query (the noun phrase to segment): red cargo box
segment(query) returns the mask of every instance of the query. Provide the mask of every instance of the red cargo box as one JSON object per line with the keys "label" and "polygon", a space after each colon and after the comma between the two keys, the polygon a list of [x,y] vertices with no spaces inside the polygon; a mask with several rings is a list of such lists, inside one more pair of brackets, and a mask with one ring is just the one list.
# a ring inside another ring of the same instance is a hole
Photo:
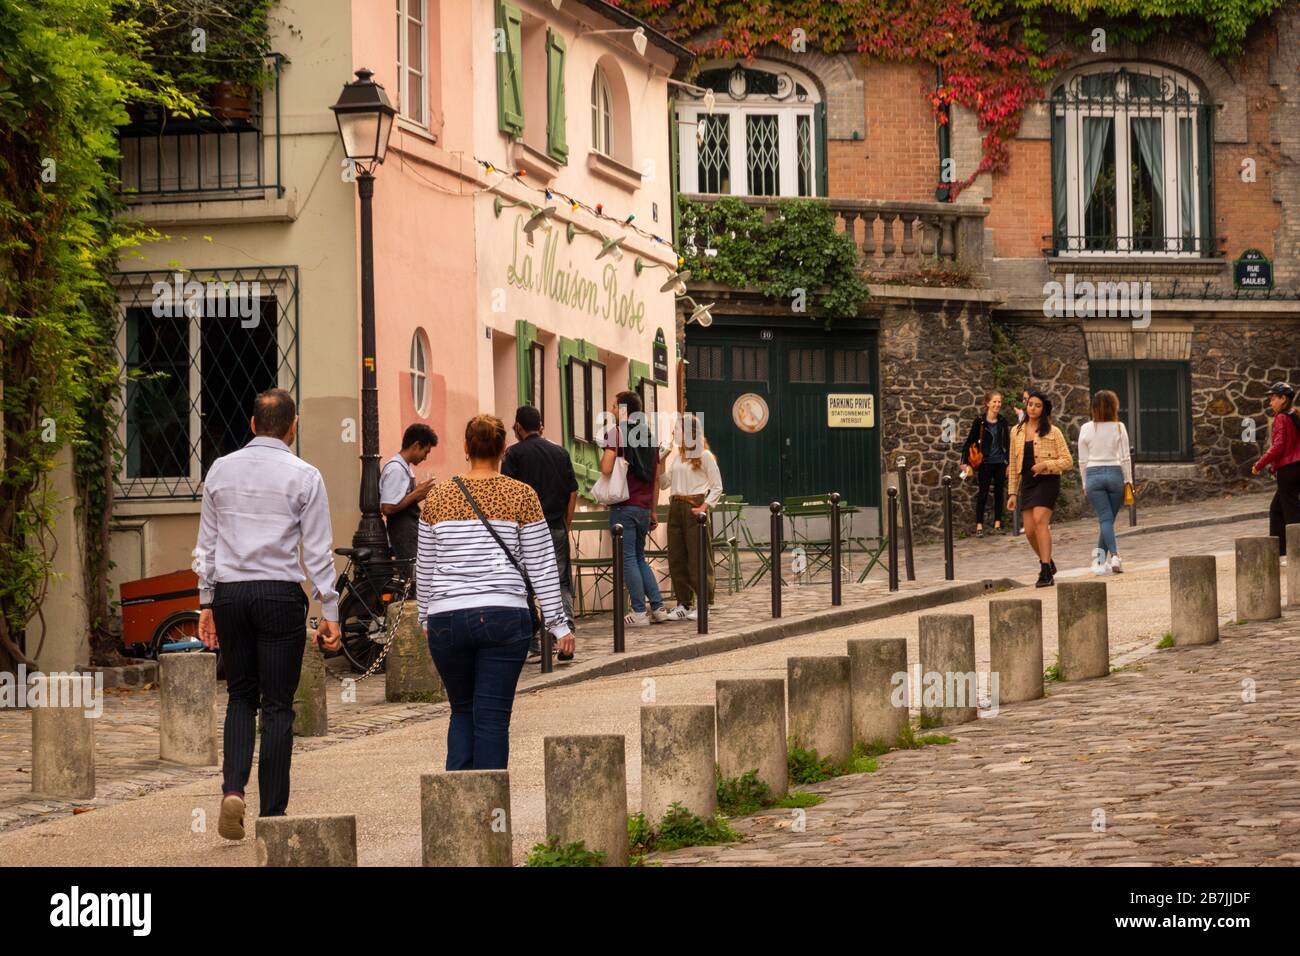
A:
{"label": "red cargo box", "polygon": [[198,577],[190,568],[121,584],[120,589],[124,644],[129,648],[152,645],[157,637],[170,642],[197,636],[197,622],[199,607]]}

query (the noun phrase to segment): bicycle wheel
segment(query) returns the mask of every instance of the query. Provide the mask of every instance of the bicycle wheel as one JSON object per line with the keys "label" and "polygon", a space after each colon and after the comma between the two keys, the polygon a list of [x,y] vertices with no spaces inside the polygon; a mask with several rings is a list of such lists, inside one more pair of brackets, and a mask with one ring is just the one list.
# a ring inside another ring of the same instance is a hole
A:
{"label": "bicycle wheel", "polygon": [[[354,672],[365,673],[383,649],[386,638],[385,618],[381,617],[375,619],[362,601],[351,593],[340,604],[340,621],[342,633],[342,652]],[[384,672],[385,665],[381,665],[376,673]]]}
{"label": "bicycle wheel", "polygon": [[[170,616],[161,623],[155,631],[150,642],[149,657],[157,661],[164,645],[194,640],[198,640],[198,631],[199,613],[195,611],[181,611]],[[216,680],[224,680],[225,676],[221,652],[219,648],[216,652]]]}

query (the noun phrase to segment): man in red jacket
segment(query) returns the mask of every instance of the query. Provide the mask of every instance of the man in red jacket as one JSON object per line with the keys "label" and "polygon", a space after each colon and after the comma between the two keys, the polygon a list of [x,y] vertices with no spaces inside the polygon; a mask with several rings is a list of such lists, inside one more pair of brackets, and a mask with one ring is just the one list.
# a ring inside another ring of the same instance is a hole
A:
{"label": "man in red jacket", "polygon": [[1281,556],[1286,556],[1286,525],[1300,523],[1300,419],[1293,407],[1295,392],[1289,385],[1278,381],[1268,391],[1270,406],[1274,413],[1269,450],[1252,466],[1252,474],[1257,474],[1266,467],[1271,468],[1277,480],[1277,489],[1270,508],[1270,533],[1278,538]]}

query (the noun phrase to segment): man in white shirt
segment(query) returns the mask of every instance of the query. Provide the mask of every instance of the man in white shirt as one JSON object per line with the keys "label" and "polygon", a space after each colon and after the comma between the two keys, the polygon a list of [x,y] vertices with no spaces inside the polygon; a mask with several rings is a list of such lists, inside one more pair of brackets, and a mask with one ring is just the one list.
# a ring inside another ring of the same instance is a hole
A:
{"label": "man in white shirt", "polygon": [[289,796],[294,697],[301,671],[308,600],[302,588],[304,564],[322,606],[322,620],[313,637],[323,649],[339,650],[341,643],[329,507],[320,471],[293,454],[297,423],[295,402],[286,390],[274,388],[257,395],[251,425],[254,438],[243,448],[213,462],[205,477],[198,541],[194,554],[200,593],[199,637],[209,649],[221,648],[227,681],[228,701],[224,730],[223,793],[218,831],[225,839],[243,839],[244,790],[251,772],[257,712],[261,711],[261,748],[258,768],[261,816],[284,816]]}
{"label": "man in white shirt", "polygon": [[438,443],[437,435],[428,424],[417,423],[409,426],[404,433],[401,451],[386,462],[380,474],[380,494],[381,512],[386,517],[390,546],[396,559],[412,561],[416,559],[418,548],[418,529],[421,504],[434,483],[433,477],[417,484],[413,468],[425,461],[431,451]]}

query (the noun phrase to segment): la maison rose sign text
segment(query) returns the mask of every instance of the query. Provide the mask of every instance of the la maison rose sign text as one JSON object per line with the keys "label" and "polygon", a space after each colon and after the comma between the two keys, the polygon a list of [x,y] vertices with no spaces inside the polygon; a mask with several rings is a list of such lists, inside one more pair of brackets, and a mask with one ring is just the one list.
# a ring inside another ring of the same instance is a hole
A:
{"label": "la maison rose sign text", "polygon": [[634,289],[629,286],[621,292],[617,268],[614,260],[604,264],[597,279],[583,272],[570,259],[566,268],[558,268],[557,259],[561,229],[553,228],[546,233],[540,256],[521,242],[523,219],[522,215],[516,217],[513,239],[512,261],[507,268],[507,281],[510,286],[529,291],[575,310],[641,333],[645,332],[645,303],[638,300]]}

